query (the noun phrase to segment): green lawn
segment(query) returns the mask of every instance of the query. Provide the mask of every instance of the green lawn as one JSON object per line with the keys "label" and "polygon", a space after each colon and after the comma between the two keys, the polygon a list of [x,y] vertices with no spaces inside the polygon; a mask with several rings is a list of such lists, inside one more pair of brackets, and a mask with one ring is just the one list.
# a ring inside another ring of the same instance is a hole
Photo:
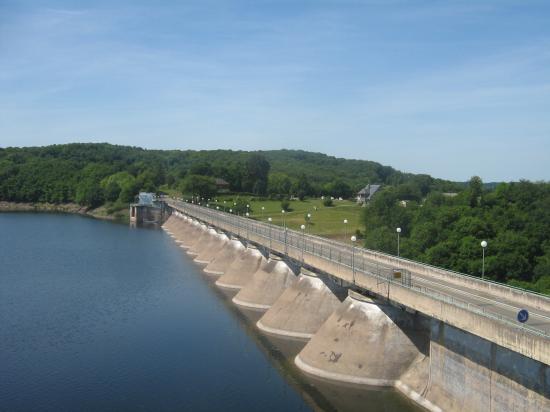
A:
{"label": "green lawn", "polygon": [[[300,230],[300,226],[305,223],[305,214],[312,213],[311,221],[308,227],[309,233],[340,240],[344,240],[347,231],[347,241],[358,228],[363,232],[364,228],[360,222],[360,217],[364,209],[353,201],[344,200],[342,201],[334,200],[333,207],[323,207],[323,201],[319,198],[301,201],[295,200],[290,201],[290,211],[285,213],[286,224],[290,229]],[[273,200],[260,201],[256,200],[251,200],[250,196],[241,196],[239,197],[251,205],[251,217],[257,220],[267,221],[268,217],[272,217],[274,224],[283,226],[283,222],[281,210],[281,201]],[[231,208],[233,203],[239,196],[234,194],[231,195],[220,195],[216,197],[219,202],[211,201],[211,207],[219,206],[222,211],[224,207],[223,201],[226,200],[226,207],[227,211]],[[181,193],[165,188],[161,189],[173,196],[181,196]],[[344,228],[344,219],[348,219],[347,228]]]}
{"label": "green lawn", "polygon": [[[287,226],[292,229],[300,230],[300,226],[306,222],[305,217],[307,213],[311,213],[311,220],[308,229],[310,233],[327,237],[344,240],[346,230],[349,238],[357,229],[363,230],[360,221],[360,216],[363,209],[354,202],[345,200],[343,201],[334,200],[334,207],[324,207],[321,199],[307,199],[303,201],[294,200],[290,202],[290,211],[285,213],[285,218]],[[264,201],[252,200],[249,203],[251,207],[251,217],[258,220],[267,221],[268,217],[272,218],[274,224],[283,226],[283,216],[281,212],[281,201],[269,200]],[[228,210],[236,199],[236,196],[219,196],[217,205],[223,210],[223,200],[230,198],[234,200],[227,201],[226,206]],[[344,226],[343,220],[348,219],[347,229]],[[243,197],[247,202],[249,197]]]}

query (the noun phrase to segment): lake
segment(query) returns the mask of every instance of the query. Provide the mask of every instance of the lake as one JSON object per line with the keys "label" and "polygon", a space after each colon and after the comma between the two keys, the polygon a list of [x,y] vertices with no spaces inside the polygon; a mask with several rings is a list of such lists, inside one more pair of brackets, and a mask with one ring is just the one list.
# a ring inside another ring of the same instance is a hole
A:
{"label": "lake", "polygon": [[249,316],[237,310],[163,230],[137,228],[73,215],[13,213],[0,215],[0,410],[18,411],[109,410],[265,411],[352,410],[414,410],[413,405],[393,391],[367,390],[313,381],[302,376],[275,343],[259,334]]}

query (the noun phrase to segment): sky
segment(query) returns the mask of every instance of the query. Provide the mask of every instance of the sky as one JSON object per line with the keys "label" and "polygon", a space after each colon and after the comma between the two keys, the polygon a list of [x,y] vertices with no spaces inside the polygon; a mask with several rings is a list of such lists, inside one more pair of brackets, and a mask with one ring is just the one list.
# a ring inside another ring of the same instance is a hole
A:
{"label": "sky", "polygon": [[395,0],[165,1],[54,1],[0,0],[0,146],[37,146],[74,142],[103,142],[160,149],[232,149],[237,150],[302,149],[341,157],[371,160],[405,171],[460,181],[479,175],[485,181],[550,180],[550,2],[542,0],[432,1]]}

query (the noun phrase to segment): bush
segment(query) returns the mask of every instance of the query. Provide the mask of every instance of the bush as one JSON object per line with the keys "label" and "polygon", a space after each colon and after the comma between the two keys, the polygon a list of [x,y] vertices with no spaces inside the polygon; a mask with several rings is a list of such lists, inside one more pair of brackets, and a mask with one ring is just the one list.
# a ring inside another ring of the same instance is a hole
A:
{"label": "bush", "polygon": [[289,201],[285,199],[286,200],[281,201],[281,206],[282,210],[289,211],[290,209],[290,203]]}
{"label": "bush", "polygon": [[323,201],[323,205],[326,207],[331,207],[333,206],[333,202],[331,198],[330,197],[326,197]]}

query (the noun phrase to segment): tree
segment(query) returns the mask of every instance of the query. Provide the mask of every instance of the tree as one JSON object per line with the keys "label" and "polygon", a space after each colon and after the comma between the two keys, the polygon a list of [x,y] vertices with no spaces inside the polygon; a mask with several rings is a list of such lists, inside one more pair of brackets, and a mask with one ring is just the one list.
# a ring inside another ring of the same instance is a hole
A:
{"label": "tree", "polygon": [[350,197],[354,194],[349,184],[341,179],[337,179],[323,186],[323,192],[328,194],[337,198],[341,197],[345,199]]}
{"label": "tree", "polygon": [[296,182],[292,185],[292,191],[297,195],[300,200],[303,200],[306,196],[311,194],[312,188],[307,177],[304,173],[301,173],[298,178]]}
{"label": "tree", "polygon": [[197,175],[212,176],[212,168],[210,164],[205,161],[199,161],[201,162],[194,163],[191,167],[189,171],[190,174]]}
{"label": "tree", "polygon": [[252,154],[247,160],[245,166],[245,171],[243,179],[243,190],[249,192],[260,195],[264,195],[267,191],[268,175],[270,168],[270,164],[262,154]]}
{"label": "tree", "polygon": [[199,196],[207,198],[211,198],[217,193],[217,189],[215,179],[211,177],[198,175],[187,175],[182,181],[180,185],[181,192],[185,195]]}
{"label": "tree", "polygon": [[288,175],[281,173],[274,173],[269,175],[268,182],[268,193],[271,195],[281,195],[288,196],[290,192],[292,183]]}
{"label": "tree", "polygon": [[483,184],[481,178],[478,176],[474,176],[469,180],[470,202],[470,207],[474,208],[478,206],[482,195]]}
{"label": "tree", "polygon": [[116,201],[120,195],[121,189],[117,182],[115,181],[110,181],[106,186],[104,190],[105,195],[105,199],[112,202]]}
{"label": "tree", "polygon": [[79,204],[87,206],[94,208],[100,206],[103,202],[104,198],[103,195],[103,191],[100,186],[99,182],[91,178],[88,178],[83,180],[78,184],[76,192],[76,200]]}

